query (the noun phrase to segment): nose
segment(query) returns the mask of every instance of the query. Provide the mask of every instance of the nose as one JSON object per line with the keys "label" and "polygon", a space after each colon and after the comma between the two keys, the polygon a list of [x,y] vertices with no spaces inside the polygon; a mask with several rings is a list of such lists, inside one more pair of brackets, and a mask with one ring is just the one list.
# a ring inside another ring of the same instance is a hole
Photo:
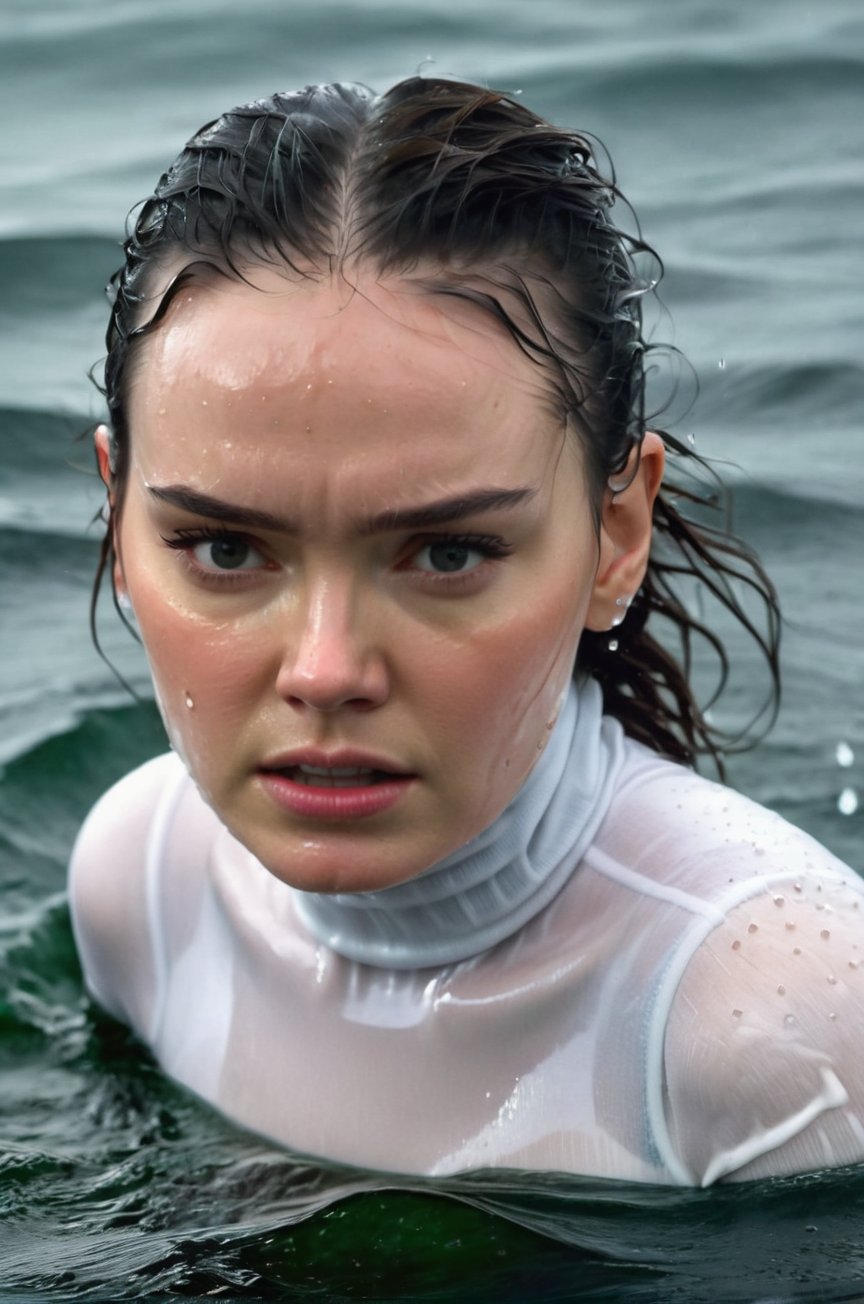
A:
{"label": "nose", "polygon": [[276,691],[289,705],[324,712],[334,712],[347,706],[361,710],[370,710],[382,705],[389,697],[390,685],[387,661],[380,648],[380,641],[367,636],[358,598],[349,585],[323,578],[309,586],[306,601],[296,615],[277,677]]}

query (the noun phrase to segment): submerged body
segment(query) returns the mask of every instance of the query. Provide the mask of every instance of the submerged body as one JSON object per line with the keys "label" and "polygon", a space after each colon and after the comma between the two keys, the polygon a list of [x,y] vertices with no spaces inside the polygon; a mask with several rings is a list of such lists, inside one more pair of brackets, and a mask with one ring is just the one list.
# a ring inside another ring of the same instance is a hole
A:
{"label": "submerged body", "polygon": [[[379,1170],[435,1175],[486,1167],[523,1167],[683,1185],[795,1172],[864,1158],[864,1094],[859,1053],[864,1026],[864,884],[810,838],[757,806],[628,740],[613,720],[600,721],[599,691],[589,683],[579,693],[578,727],[568,703],[535,783],[520,851],[505,812],[476,856],[452,871],[435,869],[410,884],[351,898],[310,895],[278,881],[217,821],[175,756],[158,757],[108,793],[83,830],[73,865],[72,904],[81,954],[93,995],[136,1030],[169,1074],[243,1125],[295,1150]],[[535,854],[554,803],[565,794],[574,819],[554,831],[573,848],[552,900],[544,903],[562,857]]]}

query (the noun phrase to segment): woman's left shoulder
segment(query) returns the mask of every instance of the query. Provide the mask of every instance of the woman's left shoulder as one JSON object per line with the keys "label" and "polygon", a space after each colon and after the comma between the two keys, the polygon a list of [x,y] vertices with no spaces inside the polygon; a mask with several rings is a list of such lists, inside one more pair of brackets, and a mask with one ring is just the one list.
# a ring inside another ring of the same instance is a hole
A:
{"label": "woman's left shoulder", "polygon": [[650,878],[705,900],[729,903],[770,891],[772,884],[821,873],[833,882],[843,880],[852,884],[853,895],[864,891],[864,884],[858,875],[804,830],[739,792],[635,745],[630,745],[617,794],[598,841],[616,859]]}

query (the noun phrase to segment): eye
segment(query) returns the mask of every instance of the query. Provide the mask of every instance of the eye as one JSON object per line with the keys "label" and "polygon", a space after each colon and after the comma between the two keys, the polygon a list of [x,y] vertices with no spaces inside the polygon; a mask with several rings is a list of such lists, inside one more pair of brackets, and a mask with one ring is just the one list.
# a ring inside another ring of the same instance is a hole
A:
{"label": "eye", "polygon": [[231,571],[256,569],[264,563],[264,559],[258,551],[239,536],[225,535],[200,541],[189,549],[194,562],[204,570]]}
{"label": "eye", "polygon": [[485,536],[446,536],[429,541],[413,555],[412,564],[419,571],[434,575],[455,575],[469,573],[475,570],[487,560],[507,556],[510,550],[502,540]]}

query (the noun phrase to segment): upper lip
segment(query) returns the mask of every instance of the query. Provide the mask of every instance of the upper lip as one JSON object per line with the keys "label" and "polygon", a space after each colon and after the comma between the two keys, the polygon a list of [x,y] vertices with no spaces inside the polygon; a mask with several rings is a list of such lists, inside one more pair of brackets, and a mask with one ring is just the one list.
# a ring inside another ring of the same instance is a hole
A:
{"label": "upper lip", "polygon": [[262,764],[260,768],[266,771],[279,770],[305,765],[323,768],[351,768],[382,771],[402,776],[408,776],[413,772],[385,757],[353,748],[339,748],[331,751],[313,747],[307,747],[279,753],[267,758]]}

